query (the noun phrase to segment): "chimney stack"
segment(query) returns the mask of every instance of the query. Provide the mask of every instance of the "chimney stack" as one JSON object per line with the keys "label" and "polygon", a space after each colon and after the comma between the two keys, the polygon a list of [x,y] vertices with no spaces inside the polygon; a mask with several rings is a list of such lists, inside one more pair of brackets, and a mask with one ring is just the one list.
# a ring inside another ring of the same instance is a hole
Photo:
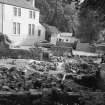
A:
{"label": "chimney stack", "polygon": [[35,7],[35,0],[26,0],[34,7]]}
{"label": "chimney stack", "polygon": [[32,0],[32,4],[34,8],[35,6],[35,0]]}

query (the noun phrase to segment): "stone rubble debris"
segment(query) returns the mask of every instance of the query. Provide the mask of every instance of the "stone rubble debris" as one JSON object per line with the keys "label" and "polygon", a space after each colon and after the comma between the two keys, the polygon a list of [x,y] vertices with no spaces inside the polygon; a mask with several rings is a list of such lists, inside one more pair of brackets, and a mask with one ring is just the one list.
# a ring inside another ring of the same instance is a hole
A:
{"label": "stone rubble debris", "polygon": [[[22,61],[21,59],[8,61],[9,62],[4,61],[5,63],[1,65],[0,66],[0,91],[3,92],[10,92],[15,93],[22,92],[23,95],[26,91],[28,92],[32,95],[34,96],[41,95],[41,100],[42,100],[46,97],[47,102],[43,101],[47,104],[43,104],[46,105],[50,102],[49,95],[42,96],[45,94],[45,89],[46,91],[46,92],[52,95],[53,88],[54,90],[55,94],[59,96],[57,97],[69,97],[70,94],[67,93],[74,92],[71,96],[74,97],[76,97],[76,95],[74,95],[75,92],[79,94],[81,93],[90,92],[97,92],[97,90],[102,91],[101,88],[98,87],[97,82],[101,80],[102,79],[98,80],[99,75],[96,74],[99,72],[99,64],[97,64],[89,60],[89,58],[80,58],[76,57],[72,58],[60,58],[55,57],[55,60],[50,62],[45,61],[29,60],[24,60]],[[37,103],[40,103],[39,98],[38,100],[34,100],[35,105],[40,105]],[[60,99],[59,102],[60,103],[64,105],[65,105]],[[51,89],[51,93],[49,93],[49,89]],[[81,100],[83,101],[83,97]],[[65,104],[67,105],[69,103]],[[67,96],[64,95],[66,94]],[[79,97],[82,95],[78,96]],[[61,104],[56,104],[59,105]]]}

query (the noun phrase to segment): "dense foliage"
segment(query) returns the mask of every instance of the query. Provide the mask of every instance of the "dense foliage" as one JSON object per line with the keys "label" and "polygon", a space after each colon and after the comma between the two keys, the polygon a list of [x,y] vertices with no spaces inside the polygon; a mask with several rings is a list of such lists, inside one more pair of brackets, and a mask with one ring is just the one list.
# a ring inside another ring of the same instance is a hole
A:
{"label": "dense foliage", "polygon": [[[105,13],[104,9],[105,11],[104,3],[105,5],[105,0],[36,0],[36,7],[40,9],[41,16],[40,21],[40,22],[48,24],[48,25],[57,27],[61,32],[73,32],[75,36],[79,37],[81,39],[86,42],[89,41],[87,42],[97,41],[99,38],[100,31],[102,31],[104,29],[105,25],[104,26],[105,20],[104,22]],[[80,2],[80,1],[85,1],[81,3]]]}
{"label": "dense foliage", "polygon": [[93,41],[97,41],[99,39],[99,35],[102,30],[104,29],[105,25],[105,19],[104,21],[105,16],[103,15],[105,15],[104,8],[105,0],[100,0],[102,1],[96,0],[85,0],[85,1],[81,6],[79,10],[79,14],[78,18],[79,16],[79,21],[80,25],[78,31],[79,36],[84,40],[87,41],[91,41],[89,42]]}
{"label": "dense foliage", "polygon": [[[49,24],[49,25],[56,26],[60,31],[65,32],[70,32],[74,31],[74,21],[73,16],[75,13],[76,12],[75,9],[74,3],[71,4],[71,0],[36,0],[36,7],[40,9],[41,15],[41,20],[40,18],[41,22],[43,22]],[[72,9],[71,10],[71,11],[68,10]]]}

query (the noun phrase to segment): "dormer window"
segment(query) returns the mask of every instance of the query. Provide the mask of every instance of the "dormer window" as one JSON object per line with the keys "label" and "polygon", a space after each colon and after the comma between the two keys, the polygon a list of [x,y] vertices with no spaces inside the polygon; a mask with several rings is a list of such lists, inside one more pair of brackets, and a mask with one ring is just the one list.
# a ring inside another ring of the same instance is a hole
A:
{"label": "dormer window", "polygon": [[14,16],[21,16],[21,8],[16,7],[12,8],[14,9]]}
{"label": "dormer window", "polygon": [[33,10],[29,11],[29,18],[35,19],[35,11],[31,11]]}

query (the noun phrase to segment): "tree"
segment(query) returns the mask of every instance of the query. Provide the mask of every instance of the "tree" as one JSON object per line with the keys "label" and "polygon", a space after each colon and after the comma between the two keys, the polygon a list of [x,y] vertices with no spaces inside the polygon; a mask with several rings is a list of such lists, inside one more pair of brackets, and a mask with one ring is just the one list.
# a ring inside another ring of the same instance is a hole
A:
{"label": "tree", "polygon": [[104,19],[105,13],[103,13],[103,7],[101,7],[102,4],[100,3],[105,3],[105,2],[100,2],[97,0],[91,0],[93,1],[89,0],[85,0],[85,2],[81,5],[79,13],[79,20],[80,24],[78,30],[78,36],[83,40],[87,42],[97,41],[99,37],[99,33],[105,26],[104,27],[105,21]]}
{"label": "tree", "polygon": [[77,2],[71,2],[71,4],[66,5],[64,11],[65,13],[64,14],[65,18],[67,21],[69,32],[72,32],[75,36],[77,32],[77,28],[79,24],[78,15],[78,9],[76,7]]}
{"label": "tree", "polygon": [[[65,32],[74,32],[76,29],[76,23],[78,22],[74,21],[78,18],[77,17],[75,10],[75,4],[72,3],[77,2],[77,0],[36,0],[36,4],[35,2],[37,8],[39,8],[41,15],[40,22],[48,24],[54,26],[56,26],[60,31]],[[66,14],[65,10],[66,11],[70,11],[69,14]],[[73,11],[71,11],[71,7],[72,9]],[[69,9],[68,7],[69,4]],[[29,1],[31,0],[27,0]],[[75,12],[74,14],[73,12],[74,12]]]}

